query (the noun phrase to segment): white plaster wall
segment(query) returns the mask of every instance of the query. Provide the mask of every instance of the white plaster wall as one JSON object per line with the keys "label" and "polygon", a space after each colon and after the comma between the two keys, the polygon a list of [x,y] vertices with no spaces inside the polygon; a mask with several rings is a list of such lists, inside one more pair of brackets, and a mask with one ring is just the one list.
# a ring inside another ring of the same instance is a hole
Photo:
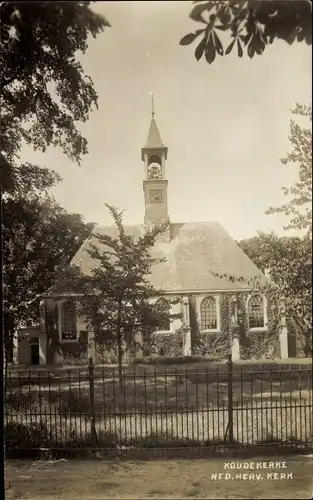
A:
{"label": "white plaster wall", "polygon": [[[180,329],[183,323],[182,319],[175,319],[171,321],[171,326],[170,324],[171,331],[175,332],[176,330]],[[171,314],[178,314],[183,313],[183,308],[181,303],[179,303],[171,306]]]}
{"label": "white plaster wall", "polygon": [[30,356],[29,341],[28,339],[24,339],[20,341],[19,340],[18,353],[18,363],[21,364],[29,364],[30,362]]}

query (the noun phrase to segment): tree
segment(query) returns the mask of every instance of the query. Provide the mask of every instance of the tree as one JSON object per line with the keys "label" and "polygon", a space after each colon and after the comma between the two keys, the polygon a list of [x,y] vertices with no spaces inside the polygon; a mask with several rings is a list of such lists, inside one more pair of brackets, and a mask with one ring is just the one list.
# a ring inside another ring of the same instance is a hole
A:
{"label": "tree", "polygon": [[[241,248],[262,271],[268,270],[272,281],[272,285],[262,286],[256,282],[248,283],[270,296],[276,315],[282,315],[281,299],[284,299],[284,309],[290,326],[294,329],[306,355],[310,355],[312,351],[312,130],[299,124],[295,120],[291,120],[290,133],[289,137],[293,150],[282,160],[283,164],[292,164],[299,169],[298,179],[293,186],[283,189],[284,194],[290,198],[287,203],[277,208],[270,208],[266,213],[270,214],[276,212],[285,214],[290,220],[285,229],[297,229],[305,232],[303,237],[279,237],[273,233],[267,235],[259,232],[257,236],[248,240],[238,242]],[[297,104],[292,113],[310,121],[312,120],[312,110],[311,105],[307,106]],[[234,280],[235,276],[226,276],[230,281]]]}
{"label": "tree", "polygon": [[[282,188],[285,195],[291,198],[289,202],[277,208],[270,208],[267,212],[268,214],[275,213],[282,213],[291,218],[289,223],[284,229],[295,229],[304,230],[310,235],[312,232],[312,129],[302,126],[292,119],[290,126],[290,132],[289,139],[293,147],[292,151],[288,153],[286,157],[281,160],[284,165],[292,164],[299,169],[299,174],[297,182],[292,186],[288,188],[284,187]],[[312,109],[311,105],[303,105],[297,104],[295,109],[291,111],[293,115],[297,115],[306,118],[311,122],[312,120]]]}
{"label": "tree", "polygon": [[85,318],[87,330],[95,333],[95,339],[98,344],[104,344],[108,347],[116,347],[118,355],[119,375],[121,381],[123,356],[125,347],[137,349],[137,333],[142,334],[144,344],[148,340],[152,333],[157,329],[159,324],[171,318],[178,318],[181,314],[171,314],[169,309],[172,303],[177,303],[179,299],[170,299],[162,301],[152,301],[162,296],[162,291],[155,288],[149,281],[149,276],[152,266],[163,260],[153,256],[151,251],[156,241],[157,237],[167,229],[169,223],[162,223],[147,227],[143,235],[137,238],[126,231],[123,225],[123,214],[111,205],[106,205],[112,216],[117,229],[117,238],[106,235],[95,234],[98,241],[97,245],[90,243],[89,254],[96,261],[94,268],[89,275],[84,275],[77,269],[70,269],[64,279],[64,286],[78,294],[77,301],[78,313]]}
{"label": "tree", "polygon": [[80,215],[68,213],[58,205],[49,193],[50,188],[60,181],[60,177],[54,172],[28,163],[19,167],[14,167],[12,171],[17,182],[14,194],[7,194],[3,197],[2,206],[3,262],[3,303],[5,348],[9,361],[12,355],[13,337],[17,327],[23,323],[37,322],[39,313],[39,300],[38,295],[44,292],[56,281],[58,274],[69,262],[83,242],[91,232],[93,224],[86,224]]}
{"label": "tree", "polygon": [[294,329],[306,355],[310,355],[312,346],[312,244],[310,238],[306,237],[302,238],[298,237],[279,237],[273,233],[267,235],[259,231],[258,235],[248,240],[243,240],[239,244],[242,249],[255,264],[263,271],[268,271],[271,279],[275,285],[268,288],[276,303],[283,297],[285,301],[285,311],[289,327]]}
{"label": "tree", "polygon": [[77,57],[78,52],[85,53],[88,47],[88,36],[96,37],[109,23],[101,16],[93,12],[88,1],[61,2],[57,1],[37,2],[9,2],[1,3],[1,135],[2,142],[1,165],[1,178],[2,190],[12,190],[16,184],[12,169],[16,163],[23,140],[36,150],[45,151],[49,145],[59,146],[70,159],[80,163],[82,155],[87,153],[87,142],[77,127],[77,123],[86,121],[92,108],[97,105],[98,99],[91,78],[85,74],[82,66]]}
{"label": "tree", "polygon": [[[186,46],[201,38],[195,50],[195,56],[198,61],[204,56],[208,63],[212,64],[216,57],[230,54],[235,47],[239,57],[243,57],[245,51],[250,58],[263,54],[268,45],[279,39],[283,40],[290,44],[304,41],[307,45],[312,45],[312,30],[311,3],[306,0],[233,0],[211,1],[197,0],[190,14],[190,18],[196,22],[201,23],[202,27],[194,32],[186,35],[179,41],[181,45]],[[230,36],[231,42],[224,46],[224,42],[220,39],[219,32],[227,32]]]}

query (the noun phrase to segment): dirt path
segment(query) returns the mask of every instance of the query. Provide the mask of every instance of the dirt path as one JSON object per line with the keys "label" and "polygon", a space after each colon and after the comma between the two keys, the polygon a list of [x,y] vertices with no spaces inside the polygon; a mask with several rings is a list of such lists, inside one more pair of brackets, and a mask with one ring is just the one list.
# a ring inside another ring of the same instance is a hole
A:
{"label": "dirt path", "polygon": [[[77,460],[57,462],[53,464],[43,463],[33,465],[32,461],[11,460],[7,462],[7,484],[12,484],[6,493],[6,500],[61,500],[154,499],[196,498],[207,499],[284,499],[312,499],[313,485],[313,456],[274,457],[274,467],[270,463],[271,459],[263,456],[248,460],[230,459],[226,466],[227,458],[210,459],[136,462],[97,460],[83,461]],[[233,460],[236,466],[254,463],[253,470],[231,469],[229,463]],[[239,478],[237,474],[248,474]]]}

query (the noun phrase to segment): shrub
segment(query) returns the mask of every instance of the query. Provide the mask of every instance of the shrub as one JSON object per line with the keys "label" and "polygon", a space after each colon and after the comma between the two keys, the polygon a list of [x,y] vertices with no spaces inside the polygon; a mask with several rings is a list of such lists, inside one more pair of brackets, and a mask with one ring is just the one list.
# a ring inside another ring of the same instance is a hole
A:
{"label": "shrub", "polygon": [[79,351],[74,353],[68,352],[59,352],[57,355],[57,363],[63,365],[69,366],[74,365],[84,365],[88,364],[88,356],[87,352],[81,352]]}
{"label": "shrub", "polygon": [[[75,429],[69,429],[67,436],[62,442],[58,442],[57,436],[60,435],[60,426],[55,422],[48,431],[48,424],[42,422],[22,424],[17,422],[10,422],[4,427],[5,443],[6,452],[8,457],[31,458],[38,457],[41,448],[51,448],[51,453],[58,454],[62,449],[66,450],[66,455],[70,456],[68,449],[71,449],[74,454],[85,448],[91,448],[95,446],[94,437],[90,431],[81,434]],[[120,437],[118,433],[113,431],[109,433],[102,430],[97,431],[97,441],[100,448],[105,448],[114,449],[120,441]],[[55,447],[59,451],[54,451]]]}
{"label": "shrub", "polygon": [[18,448],[35,448],[46,447],[52,444],[51,439],[51,435],[48,430],[47,425],[43,423],[22,424],[17,422],[10,422],[4,427],[5,443],[7,449]]}
{"label": "shrub", "polygon": [[230,350],[229,333],[227,332],[220,332],[216,334],[202,334],[197,340],[197,344],[193,347],[193,351],[194,355],[199,356],[211,356],[212,359],[220,360],[226,357]]}
{"label": "shrub", "polygon": [[60,401],[58,405],[58,412],[63,415],[72,414],[82,414],[90,412],[89,394],[83,394],[77,390],[72,390],[67,392],[64,392],[60,398]]}
{"label": "shrub", "polygon": [[246,340],[245,345],[241,345],[241,357],[243,360],[248,359],[256,360],[265,359],[275,359],[275,348],[274,343],[277,335],[267,331],[253,332],[250,331],[246,336]]}
{"label": "shrub", "polygon": [[183,332],[180,330],[170,334],[164,333],[165,334],[160,333],[151,335],[149,342],[144,347],[144,354],[156,354],[160,356],[178,356],[182,355],[183,351],[183,345],[184,341]]}
{"label": "shrub", "polygon": [[146,357],[140,358],[133,360],[133,364],[148,365],[173,365],[184,364],[201,363],[211,361],[218,361],[217,358],[210,357],[206,356],[173,356],[169,357],[161,356],[156,357]]}
{"label": "shrub", "polygon": [[26,392],[22,393],[18,392],[13,392],[6,394],[5,400],[5,404],[9,407],[11,411],[13,410],[17,411],[24,410],[33,406],[38,402],[38,396],[36,392]]}

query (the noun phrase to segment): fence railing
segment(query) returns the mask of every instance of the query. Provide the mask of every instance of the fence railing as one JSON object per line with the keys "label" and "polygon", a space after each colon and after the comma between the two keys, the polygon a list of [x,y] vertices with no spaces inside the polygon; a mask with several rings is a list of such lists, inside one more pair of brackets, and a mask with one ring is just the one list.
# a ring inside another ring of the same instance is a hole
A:
{"label": "fence railing", "polygon": [[121,376],[116,369],[95,366],[90,362],[89,366],[65,371],[22,372],[8,374],[5,402],[5,433],[7,449],[32,449],[36,448],[69,449],[91,448],[95,449],[140,448],[212,447],[224,444],[235,446],[278,444],[284,445],[311,446],[313,437],[312,420],[312,369],[276,369],[253,371],[247,366],[235,371],[231,361],[224,367],[197,371],[194,367],[125,367]]}

